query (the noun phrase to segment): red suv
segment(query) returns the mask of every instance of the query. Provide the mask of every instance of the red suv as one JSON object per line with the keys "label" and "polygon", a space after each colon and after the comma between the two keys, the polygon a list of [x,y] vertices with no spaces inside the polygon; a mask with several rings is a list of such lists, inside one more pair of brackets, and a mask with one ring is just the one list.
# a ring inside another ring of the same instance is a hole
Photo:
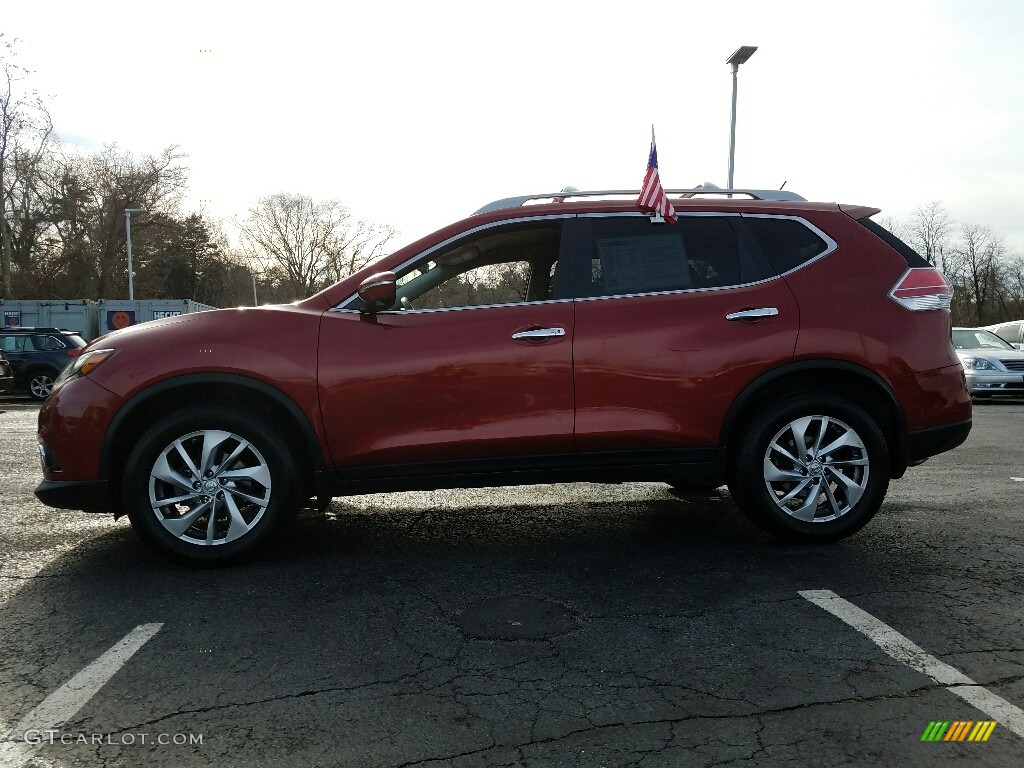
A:
{"label": "red suv", "polygon": [[910,466],[963,443],[971,427],[971,403],[950,337],[950,285],[923,258],[870,219],[877,208],[807,202],[791,193],[670,190],[679,219],[673,224],[646,213],[617,193],[558,194],[504,199],[381,260],[377,264],[293,305],[196,313],[131,327],[93,341],[60,377],[38,417],[44,479],[35,494],[49,506],[126,514],[141,537],[166,553],[193,560],[232,559],[271,539],[277,526],[310,499],[357,493],[574,481],[663,481],[689,489],[728,484],[736,503],[755,523],[776,534],[804,540],[833,541],[859,530],[877,512],[890,482]]}

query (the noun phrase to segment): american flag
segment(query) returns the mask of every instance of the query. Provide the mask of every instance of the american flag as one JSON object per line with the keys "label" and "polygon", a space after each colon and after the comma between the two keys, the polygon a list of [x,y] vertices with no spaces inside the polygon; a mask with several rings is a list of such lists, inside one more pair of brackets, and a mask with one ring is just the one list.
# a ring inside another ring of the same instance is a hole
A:
{"label": "american flag", "polygon": [[652,140],[647,170],[636,204],[643,208],[655,211],[671,223],[676,223],[676,211],[667,197],[659,177],[657,154],[654,132],[652,127]]}

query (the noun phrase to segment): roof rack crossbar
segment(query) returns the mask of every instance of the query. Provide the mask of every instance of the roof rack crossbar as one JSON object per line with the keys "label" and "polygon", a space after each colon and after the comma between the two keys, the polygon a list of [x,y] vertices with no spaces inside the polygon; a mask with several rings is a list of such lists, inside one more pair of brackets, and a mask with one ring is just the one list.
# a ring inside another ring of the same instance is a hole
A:
{"label": "roof rack crossbar", "polygon": [[[510,197],[496,200],[481,207],[473,214],[480,214],[508,208],[519,207],[533,200],[551,199],[561,201],[573,198],[612,196],[639,196],[639,190],[595,190],[591,191],[554,192]],[[744,195],[755,200],[778,201],[806,201],[803,197],[793,192],[786,190],[740,189],[723,189],[711,187],[707,188],[677,189],[666,189],[665,192],[669,195],[692,197],[710,195],[718,196],[729,195]]]}

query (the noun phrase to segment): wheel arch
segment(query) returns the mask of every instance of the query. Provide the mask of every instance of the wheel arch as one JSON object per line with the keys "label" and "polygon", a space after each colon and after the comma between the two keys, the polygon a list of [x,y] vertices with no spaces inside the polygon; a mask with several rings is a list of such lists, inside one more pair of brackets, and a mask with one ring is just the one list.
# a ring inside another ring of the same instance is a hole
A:
{"label": "wheel arch", "polygon": [[879,419],[879,426],[889,446],[891,477],[900,477],[907,468],[903,460],[902,442],[906,433],[905,413],[895,392],[887,382],[871,370],[847,361],[821,359],[800,361],[781,366],[760,376],[749,383],[734,401],[725,418],[720,438],[726,468],[734,455],[738,428],[749,414],[791,394],[817,391],[846,397]]}
{"label": "wheel arch", "polygon": [[111,488],[119,487],[124,464],[136,442],[148,426],[178,408],[197,403],[223,405],[242,409],[269,422],[286,436],[294,446],[301,479],[312,493],[314,474],[324,467],[323,455],[314,428],[294,400],[273,386],[258,380],[235,374],[193,374],[165,380],[136,394],[118,411],[106,433],[101,450],[99,471]]}

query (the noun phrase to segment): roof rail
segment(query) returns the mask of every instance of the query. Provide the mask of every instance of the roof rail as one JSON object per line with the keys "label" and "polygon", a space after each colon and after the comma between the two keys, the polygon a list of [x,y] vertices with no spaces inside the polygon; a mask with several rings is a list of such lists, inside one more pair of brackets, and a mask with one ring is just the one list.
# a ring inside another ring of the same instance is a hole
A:
{"label": "roof rail", "polygon": [[[559,203],[571,198],[626,196],[639,197],[639,190],[597,190],[595,191],[565,191],[509,197],[493,201],[477,210],[474,215],[503,209],[523,206],[531,201],[548,199]],[[735,189],[723,189],[715,187],[679,189],[665,189],[666,194],[681,197],[744,195],[755,200],[786,201],[805,201],[805,198],[793,192],[785,190]]]}

